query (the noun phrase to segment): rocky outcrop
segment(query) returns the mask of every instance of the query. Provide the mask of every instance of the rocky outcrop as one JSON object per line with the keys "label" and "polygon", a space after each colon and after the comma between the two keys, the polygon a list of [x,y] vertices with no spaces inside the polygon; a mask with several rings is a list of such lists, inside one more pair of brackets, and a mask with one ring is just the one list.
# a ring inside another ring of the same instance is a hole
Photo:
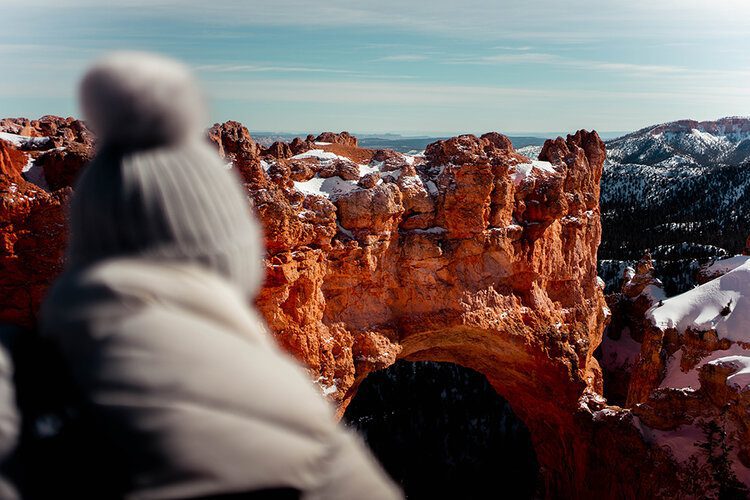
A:
{"label": "rocky outcrop", "polygon": [[[549,497],[606,498],[675,497],[681,487],[675,458],[651,436],[666,408],[649,414],[607,405],[602,396],[602,373],[594,355],[609,315],[596,271],[596,255],[601,233],[598,201],[605,147],[596,133],[584,131],[546,143],[537,161],[517,154],[508,139],[500,134],[466,135],[431,144],[422,157],[360,148],[349,134],[310,136],[262,152],[243,125],[231,121],[211,128],[208,135],[220,154],[238,171],[266,231],[266,281],[255,302],[281,345],[307,366],[313,380],[342,413],[365,376],[400,359],[456,362],[480,372],[506,398],[530,431]],[[2,192],[4,252],[2,283],[4,321],[30,325],[43,290],[60,269],[63,232],[62,208],[68,187],[49,193],[15,176],[24,160],[38,161],[39,152],[15,152],[3,170],[36,199],[15,202],[10,187]],[[623,294],[636,301],[649,284],[647,266],[633,277]],[[71,171],[44,167],[55,187],[70,185]],[[78,138],[73,123],[45,130],[57,137]],[[12,121],[13,126],[41,135],[42,126]],[[14,149],[33,149],[27,140]]]}
{"label": "rocky outcrop", "polygon": [[[509,400],[531,430],[548,477],[548,491],[579,491],[575,481],[586,475],[585,465],[576,463],[570,452],[587,456],[589,448],[577,422],[583,396],[601,391],[601,373],[593,356],[606,318],[603,297],[595,275],[595,254],[600,234],[597,201],[604,149],[596,134],[580,133],[549,146],[544,156],[535,162],[515,153],[507,139],[497,134],[458,137],[429,146],[423,160],[391,152],[351,151],[348,157],[336,144],[320,146],[289,161],[307,161],[313,177],[293,183],[301,198],[280,189],[266,187],[275,164],[264,173],[264,189],[250,192],[266,227],[269,244],[268,278],[257,303],[280,342],[308,365],[324,393],[335,399],[342,411],[366,375],[399,359],[454,361],[480,371]],[[357,164],[361,180],[348,177],[354,169],[340,169],[341,162]]]}
{"label": "rocky outcrop", "polygon": [[90,146],[83,143],[72,142],[63,147],[52,149],[43,153],[36,158],[36,167],[42,168],[49,190],[54,191],[67,187],[73,187],[74,184],[80,172],[84,167],[93,157],[93,150]]}
{"label": "rocky outcrop", "polygon": [[263,150],[263,156],[271,156],[278,159],[284,159],[292,157],[294,154],[289,144],[282,142],[277,141],[272,144],[269,148]]}
{"label": "rocky outcrop", "polygon": [[644,424],[651,428],[655,442],[668,447],[677,460],[692,473],[692,483],[698,490],[720,493],[727,498],[741,498],[750,494],[750,319],[750,260],[745,258],[741,264],[725,267],[725,273],[683,294],[663,300],[645,313],[646,325],[641,353],[633,370],[628,396],[628,403]]}
{"label": "rocky outcrop", "polygon": [[240,123],[235,121],[230,121],[220,124],[216,124],[208,130],[208,139],[217,147],[219,155],[234,166],[245,181],[251,181],[259,177],[261,149],[250,136],[248,129]]}
{"label": "rocky outcrop", "polygon": [[324,132],[317,136],[314,140],[314,142],[337,144],[347,146],[356,147],[358,146],[358,142],[357,138],[351,135],[347,131],[343,131],[339,133],[328,132]]}
{"label": "rocky outcrop", "polygon": [[65,238],[65,223],[64,206],[70,191],[65,189],[50,193],[24,179],[22,173],[31,160],[30,153],[23,152],[9,142],[0,141],[0,270],[0,322],[32,327],[35,322],[35,316],[47,288],[60,271]]}
{"label": "rocky outcrop", "polygon": [[45,149],[66,147],[74,143],[80,143],[85,145],[89,148],[93,147],[94,136],[86,127],[84,122],[71,117],[65,118],[50,115],[46,115],[37,120],[30,120],[26,118],[8,118],[0,120],[0,132],[5,132],[22,136],[31,137],[46,138],[46,141],[30,141],[23,146],[27,149]]}
{"label": "rocky outcrop", "polygon": [[640,355],[645,332],[649,325],[645,313],[666,298],[661,281],[654,276],[653,262],[648,251],[633,268],[628,267],[624,270],[620,292],[611,294],[606,297],[612,319],[605,332],[601,347],[600,362],[603,369],[605,384],[605,395],[611,403],[624,405],[629,391],[631,373]]}
{"label": "rocky outcrop", "polygon": [[0,141],[0,240],[0,321],[30,327],[34,325],[37,311],[46,290],[61,270],[66,233],[66,204],[72,192],[70,188],[81,170],[92,156],[94,137],[80,120],[45,115],[38,120],[16,118],[0,120],[0,130],[7,141]]}

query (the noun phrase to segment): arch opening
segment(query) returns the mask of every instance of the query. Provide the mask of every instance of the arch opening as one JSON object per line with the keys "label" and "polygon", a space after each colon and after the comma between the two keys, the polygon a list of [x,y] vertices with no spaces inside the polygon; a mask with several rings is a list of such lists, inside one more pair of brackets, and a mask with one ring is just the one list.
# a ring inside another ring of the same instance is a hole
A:
{"label": "arch opening", "polygon": [[344,413],[344,422],[359,431],[389,474],[400,483],[409,499],[434,498],[457,498],[472,499],[495,498],[535,498],[541,495],[542,483],[539,467],[529,431],[504,398],[490,385],[485,376],[471,369],[449,362],[413,361],[400,360],[388,368],[371,373],[363,380]]}

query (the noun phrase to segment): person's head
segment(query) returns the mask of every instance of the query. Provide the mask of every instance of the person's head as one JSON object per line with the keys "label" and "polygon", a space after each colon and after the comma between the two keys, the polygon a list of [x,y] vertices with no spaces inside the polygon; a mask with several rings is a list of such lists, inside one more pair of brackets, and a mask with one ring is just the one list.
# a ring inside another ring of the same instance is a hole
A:
{"label": "person's head", "polygon": [[208,144],[204,130],[207,120],[203,96],[189,70],[177,61],[151,54],[124,52],[105,57],[90,68],[80,84],[81,109],[88,126],[97,136],[97,154],[78,181],[71,205],[71,232],[68,253],[69,265],[76,268],[113,257],[136,256],[154,260],[198,263],[220,274],[251,295],[256,291],[261,279],[262,237],[248,200],[237,178]]}

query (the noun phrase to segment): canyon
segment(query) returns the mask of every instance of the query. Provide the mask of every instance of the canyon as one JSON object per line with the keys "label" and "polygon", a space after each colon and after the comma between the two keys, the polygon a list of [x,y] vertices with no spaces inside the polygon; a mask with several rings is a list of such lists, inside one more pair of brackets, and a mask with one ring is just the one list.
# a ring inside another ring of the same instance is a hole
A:
{"label": "canyon", "polygon": [[[583,131],[545,142],[536,158],[523,157],[503,134],[464,135],[434,142],[418,155],[362,148],[350,133],[326,133],[260,147],[240,122],[213,125],[207,135],[229,167],[236,171],[266,232],[266,280],[255,302],[279,344],[308,369],[311,379],[342,415],[367,376],[400,360],[451,362],[480,372],[527,426],[543,478],[543,494],[550,498],[691,498],[702,493],[719,496],[722,486],[696,443],[703,438],[701,424],[731,444],[729,471],[741,486],[750,484],[749,399],[742,362],[713,354],[727,350],[740,359],[750,346],[747,334],[728,337],[714,324],[688,324],[679,318],[680,306],[665,320],[658,309],[673,307],[660,289],[649,258],[642,259],[607,305],[603,282],[597,275],[597,252],[602,235],[599,199],[606,149],[596,132]],[[93,155],[94,139],[79,120],[43,116],[40,120],[0,119],[0,263],[0,321],[32,329],[45,290],[62,269],[65,239],[65,211],[77,174]],[[708,271],[704,286],[717,287],[716,281],[744,272],[743,264],[727,271]],[[696,372],[692,385],[664,384],[668,374]],[[743,299],[718,319],[735,317],[747,310]],[[607,388],[597,356],[605,363]],[[604,328],[612,320],[600,353]]]}

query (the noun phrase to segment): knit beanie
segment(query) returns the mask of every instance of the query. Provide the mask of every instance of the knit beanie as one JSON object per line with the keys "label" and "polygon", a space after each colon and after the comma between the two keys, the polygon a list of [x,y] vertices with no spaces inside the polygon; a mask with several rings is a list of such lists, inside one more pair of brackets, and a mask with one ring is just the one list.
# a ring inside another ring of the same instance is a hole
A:
{"label": "knit beanie", "polygon": [[197,263],[222,275],[252,297],[261,283],[263,243],[259,225],[251,212],[249,200],[234,172],[229,170],[205,137],[203,127],[207,118],[202,94],[188,69],[176,61],[151,54],[124,52],[111,55],[94,64],[85,75],[80,86],[80,102],[87,124],[97,136],[97,153],[78,181],[71,203],[68,265],[76,269],[114,256],[140,256],[153,260]]}

